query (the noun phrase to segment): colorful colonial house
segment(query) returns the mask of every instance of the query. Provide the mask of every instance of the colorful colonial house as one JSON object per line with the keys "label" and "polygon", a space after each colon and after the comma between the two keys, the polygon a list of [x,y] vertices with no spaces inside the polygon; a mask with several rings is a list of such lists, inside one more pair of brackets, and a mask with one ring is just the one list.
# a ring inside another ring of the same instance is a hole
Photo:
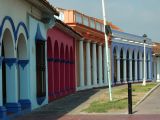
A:
{"label": "colorful colonial house", "polygon": [[[120,84],[128,82],[128,81],[133,82],[142,82],[142,81],[144,77],[144,65],[145,63],[146,73],[146,80],[150,81],[151,79],[152,81],[152,43],[151,39],[142,37],[143,36],[139,36],[127,33],[120,31],[112,30],[111,54],[112,76],[112,80],[113,84]],[[145,48],[146,54],[144,55],[144,39],[145,41]],[[146,59],[144,64],[144,57]]]}
{"label": "colorful colonial house", "polygon": [[[60,19],[64,21],[68,25],[72,27],[72,28],[83,36],[83,39],[76,41],[76,62],[77,67],[76,72],[77,90],[83,90],[96,87],[108,86],[106,59],[106,54],[104,40],[104,34],[103,21],[99,19],[87,16],[75,10],[71,10],[59,9],[60,13]],[[136,82],[141,82],[143,78],[144,64],[143,59],[144,61],[144,55],[143,48],[144,42],[143,44],[144,39],[143,37],[123,32],[121,29],[111,23],[107,23],[112,27],[112,34],[109,38],[109,48],[110,52],[109,56],[111,64],[111,79],[113,84],[120,84],[125,83],[129,81]],[[152,43],[151,39],[145,37],[146,41],[146,56],[145,54],[146,60],[145,64],[146,66],[146,80],[152,80],[152,47],[150,46]]]}
{"label": "colorful colonial house", "polygon": [[48,103],[48,82],[47,59],[47,42],[46,44],[47,37],[46,33],[48,28],[54,23],[54,15],[60,14],[45,0],[0,0],[0,51],[1,55],[0,60],[0,116],[1,118],[5,117],[6,113],[19,113],[26,109],[30,110],[38,107]]}
{"label": "colorful colonial house", "polygon": [[156,43],[158,42],[154,43],[153,48],[152,46],[153,54],[153,64],[152,68],[153,72],[152,76],[154,81],[160,82],[160,43]]}
{"label": "colorful colonial house", "polygon": [[69,10],[59,9],[60,13],[60,17],[59,18],[81,35],[83,38],[75,42],[76,58],[75,57],[76,71],[75,69],[76,75],[76,85],[77,91],[82,90],[106,86],[108,85],[107,78],[107,73],[106,62],[106,55],[104,41],[104,32],[103,24],[97,19],[83,14],[77,11],[73,10]]}
{"label": "colorful colonial house", "polygon": [[76,68],[75,63],[75,58],[76,54],[75,49],[75,45],[76,41],[81,39],[81,35],[76,32],[70,27],[65,24],[61,21],[56,19],[54,27],[49,29],[48,32],[47,37],[48,35],[47,43],[48,63],[48,89],[49,101],[51,101],[53,100],[64,96],[75,92],[76,91],[75,70]]}

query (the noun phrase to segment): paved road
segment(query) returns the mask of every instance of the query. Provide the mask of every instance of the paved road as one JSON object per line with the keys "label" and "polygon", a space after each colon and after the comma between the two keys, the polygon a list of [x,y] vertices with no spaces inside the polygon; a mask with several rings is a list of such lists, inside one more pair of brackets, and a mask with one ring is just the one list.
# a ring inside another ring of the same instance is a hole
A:
{"label": "paved road", "polygon": [[40,115],[36,116],[36,115],[33,116],[16,119],[17,120],[160,120],[160,115],[155,115],[157,114],[153,115],[154,114],[150,115],[65,115],[58,118],[53,115],[55,114],[51,114],[47,115],[45,113],[45,116],[42,115],[38,116]]}
{"label": "paved road", "polygon": [[155,90],[141,103],[134,109],[135,114],[160,114],[160,86]]}
{"label": "paved road", "polygon": [[95,93],[98,94],[100,93],[100,89],[96,89],[92,90],[79,92],[77,93],[55,101],[27,115],[16,118],[15,120],[160,120],[160,87],[159,87],[154,91],[153,91],[151,95],[146,98],[148,99],[146,99],[133,110],[136,111],[134,115],[127,115],[123,114],[119,115],[115,114],[109,115],[101,114],[79,115],[75,115],[67,114],[71,111],[74,111],[75,108],[91,97],[95,95]]}

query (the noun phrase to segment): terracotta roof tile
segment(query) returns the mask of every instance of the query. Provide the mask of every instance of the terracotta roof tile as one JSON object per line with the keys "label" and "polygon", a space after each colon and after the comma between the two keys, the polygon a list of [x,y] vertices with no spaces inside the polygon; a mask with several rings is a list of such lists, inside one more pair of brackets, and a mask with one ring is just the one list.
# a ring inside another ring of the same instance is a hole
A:
{"label": "terracotta roof tile", "polygon": [[158,55],[160,54],[160,43],[154,43],[154,46],[152,47],[153,51],[153,54]]}

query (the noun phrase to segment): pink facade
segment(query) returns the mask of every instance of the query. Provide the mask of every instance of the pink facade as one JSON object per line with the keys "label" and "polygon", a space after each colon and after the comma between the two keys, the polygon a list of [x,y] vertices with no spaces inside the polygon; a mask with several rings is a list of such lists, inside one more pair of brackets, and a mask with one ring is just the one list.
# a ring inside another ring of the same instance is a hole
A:
{"label": "pink facade", "polygon": [[66,33],[62,30],[57,27],[55,27],[53,28],[48,30],[47,48],[48,58],[48,87],[49,97],[49,101],[56,99],[69,94],[75,92],[76,87],[75,82],[75,38]]}

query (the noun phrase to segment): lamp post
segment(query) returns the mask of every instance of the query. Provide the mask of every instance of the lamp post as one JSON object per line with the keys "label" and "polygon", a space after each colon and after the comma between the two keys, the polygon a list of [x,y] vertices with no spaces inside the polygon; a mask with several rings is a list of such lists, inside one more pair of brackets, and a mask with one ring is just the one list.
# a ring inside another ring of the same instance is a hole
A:
{"label": "lamp post", "polygon": [[144,41],[144,74],[143,81],[142,85],[145,86],[146,84],[146,47],[145,49],[146,45],[146,41],[147,35],[145,34],[143,35]]}
{"label": "lamp post", "polygon": [[108,45],[108,38],[106,34],[106,25],[107,27],[106,22],[105,9],[104,0],[102,0],[102,7],[103,17],[104,27],[105,41],[106,50],[107,62],[106,60],[107,64],[107,75],[108,79],[109,91],[109,95],[110,101],[112,101],[112,97],[111,84],[110,74],[110,70],[109,66],[110,68],[109,58],[108,54],[109,56]]}

